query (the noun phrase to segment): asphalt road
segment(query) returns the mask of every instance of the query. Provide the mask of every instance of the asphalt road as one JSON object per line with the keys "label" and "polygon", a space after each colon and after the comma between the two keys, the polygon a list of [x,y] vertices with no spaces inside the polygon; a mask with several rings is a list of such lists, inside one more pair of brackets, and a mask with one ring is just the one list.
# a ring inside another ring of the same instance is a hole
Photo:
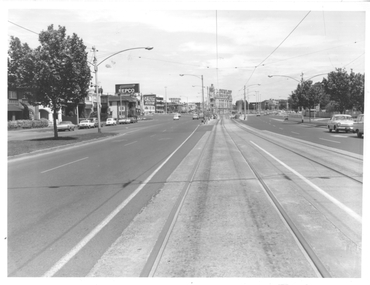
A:
{"label": "asphalt road", "polygon": [[[172,116],[156,116],[153,120],[103,129],[103,131],[120,132],[120,136],[110,139],[43,155],[8,162],[8,276],[42,276],[89,233],[140,186],[145,186],[141,192],[100,231],[95,234],[54,276],[85,276],[107,247],[111,245],[123,230],[140,211],[159,191],[167,177],[193,147],[208,128],[198,128],[200,121],[192,120],[190,116],[184,116],[178,121],[172,120]],[[190,136],[190,137],[155,175],[147,183],[146,179]]]}
{"label": "asphalt road", "polygon": [[330,133],[325,125],[311,124],[307,122],[303,123],[291,120],[284,121],[283,117],[275,116],[258,116],[260,117],[254,116],[249,116],[247,120],[240,122],[247,124],[247,125],[262,131],[267,131],[280,134],[287,136],[296,138],[322,145],[363,155],[363,138],[358,138],[355,133],[347,133],[343,132],[335,133]]}
{"label": "asphalt road", "polygon": [[[160,277],[237,277],[313,277],[319,275],[269,199],[253,171],[258,172],[328,269],[333,277],[360,277],[361,271],[362,155],[347,155],[349,150],[335,152],[317,144],[327,145],[324,128],[314,128],[310,125],[289,123],[270,117],[250,117],[242,123],[261,130],[256,133],[245,127],[241,128],[228,119],[221,119],[218,124],[202,125],[185,114],[176,122],[171,116],[157,115],[153,120],[103,129],[121,134],[113,138],[46,154],[8,161],[8,276],[124,276],[139,277],[167,220],[185,184],[189,184],[188,192],[155,274]],[[338,137],[341,141],[330,147],[345,147],[350,138]],[[296,138],[300,134],[299,141],[275,134],[278,132]],[[316,145],[306,144],[317,135]]]}

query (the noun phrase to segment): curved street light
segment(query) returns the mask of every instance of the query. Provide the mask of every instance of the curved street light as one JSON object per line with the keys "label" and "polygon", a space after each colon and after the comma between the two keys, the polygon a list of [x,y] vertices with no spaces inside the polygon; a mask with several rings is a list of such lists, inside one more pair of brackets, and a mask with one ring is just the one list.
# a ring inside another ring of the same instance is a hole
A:
{"label": "curved street light", "polygon": [[126,51],[137,49],[142,49],[151,50],[154,48],[152,47],[138,47],[121,50],[107,57],[98,63],[97,60],[96,53],[96,49],[97,48],[93,47],[94,57],[93,63],[95,76],[95,87],[97,98],[97,103],[98,123],[98,133],[101,133],[100,113],[100,100],[98,90],[98,66],[105,61],[110,58],[120,53],[122,53]]}
{"label": "curved street light", "polygon": [[[247,118],[246,113],[247,106],[246,105],[246,88],[253,86],[259,86],[262,84],[253,84],[249,85],[244,85],[244,89],[243,87],[244,91],[244,121]],[[248,116],[249,114],[249,93],[247,88],[248,104]]]}
{"label": "curved street light", "polygon": [[178,74],[181,76],[193,76],[201,79],[202,85],[202,108],[203,116],[205,116],[204,111],[204,88],[203,79],[203,75],[198,76],[200,75],[190,74]]}
{"label": "curved street light", "polygon": [[[301,75],[301,78],[302,76],[301,80],[297,80],[297,79],[290,76],[284,75],[268,75],[269,78],[276,76],[281,77],[285,77],[290,78],[302,84],[305,82],[306,82],[315,77],[323,75],[327,75],[329,73],[323,73],[317,74],[305,80],[303,80],[303,72]],[[311,121],[311,109],[309,112],[309,121]],[[302,113],[302,123],[303,121],[303,111]]]}

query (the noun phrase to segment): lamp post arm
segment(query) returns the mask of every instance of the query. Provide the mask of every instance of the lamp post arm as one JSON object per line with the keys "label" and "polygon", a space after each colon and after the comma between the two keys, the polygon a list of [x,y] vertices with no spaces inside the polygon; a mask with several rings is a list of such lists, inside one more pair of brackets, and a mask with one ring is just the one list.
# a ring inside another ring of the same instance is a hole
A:
{"label": "lamp post arm", "polygon": [[329,73],[321,73],[323,74],[318,74],[311,77],[306,80],[303,81],[307,81],[315,77],[323,75],[327,75]]}
{"label": "lamp post arm", "polygon": [[269,78],[270,76],[270,78],[275,76],[282,77],[286,77],[294,80],[298,82],[302,82],[299,80],[297,80],[297,79],[290,76],[282,75],[268,75]]}
{"label": "lamp post arm", "polygon": [[138,49],[153,49],[149,47],[134,47],[136,48],[131,48],[119,51],[111,55],[99,62],[96,66],[98,66],[105,61],[110,58],[120,53],[131,50]]}

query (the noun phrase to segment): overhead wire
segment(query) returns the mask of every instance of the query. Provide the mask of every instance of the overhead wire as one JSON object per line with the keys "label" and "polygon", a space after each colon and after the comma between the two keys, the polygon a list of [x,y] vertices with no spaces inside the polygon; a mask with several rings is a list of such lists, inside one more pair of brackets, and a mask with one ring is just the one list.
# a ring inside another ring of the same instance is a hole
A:
{"label": "overhead wire", "polygon": [[283,40],[271,53],[256,66],[255,67],[247,81],[245,85],[247,85],[249,81],[252,77],[257,68],[263,64],[271,55],[275,53],[275,52],[290,36],[298,27],[305,19],[311,12],[310,10],[302,19],[293,29]]}
{"label": "overhead wire", "polygon": [[39,35],[40,34],[29,29],[17,24],[13,22],[8,20],[8,22],[23,29],[35,34]]}

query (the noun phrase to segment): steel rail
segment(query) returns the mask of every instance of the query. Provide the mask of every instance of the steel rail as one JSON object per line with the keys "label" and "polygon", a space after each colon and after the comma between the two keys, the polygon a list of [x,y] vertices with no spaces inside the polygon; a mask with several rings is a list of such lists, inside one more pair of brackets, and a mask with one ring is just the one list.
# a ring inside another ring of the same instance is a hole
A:
{"label": "steel rail", "polygon": [[[140,277],[154,277],[156,271],[158,267],[164,251],[173,229],[175,225],[181,209],[191,186],[194,181],[195,174],[197,173],[200,164],[204,156],[206,146],[202,150],[197,162],[191,173],[190,179],[186,182],[175,203],[169,215],[165,224],[162,229],[156,242],[151,252],[145,265],[141,272]],[[207,145],[211,137],[214,137],[214,132],[211,133],[207,139],[205,145]]]}
{"label": "steel rail", "polygon": [[[249,130],[251,132],[256,136],[265,140],[271,143],[297,155],[310,161],[315,163],[340,175],[350,179],[358,183],[363,184],[363,182],[357,179],[342,172],[324,164],[317,161],[300,153],[293,150],[289,148],[285,147],[280,144],[269,139],[259,134],[257,131]],[[242,129],[242,126],[238,125],[241,124],[234,121],[233,121],[235,125]],[[336,153],[339,153],[337,152],[333,151]]]}
{"label": "steel rail", "polygon": [[284,209],[275,196],[254,167],[250,164],[238,145],[237,145],[235,141],[231,136],[223,124],[221,125],[228,135],[233,143],[237,148],[259,182],[270,198],[272,202],[276,207],[279,212],[284,219],[289,228],[296,238],[304,250],[311,263],[323,278],[328,278],[332,277],[329,272],[315,253],[314,251],[300,232]]}

